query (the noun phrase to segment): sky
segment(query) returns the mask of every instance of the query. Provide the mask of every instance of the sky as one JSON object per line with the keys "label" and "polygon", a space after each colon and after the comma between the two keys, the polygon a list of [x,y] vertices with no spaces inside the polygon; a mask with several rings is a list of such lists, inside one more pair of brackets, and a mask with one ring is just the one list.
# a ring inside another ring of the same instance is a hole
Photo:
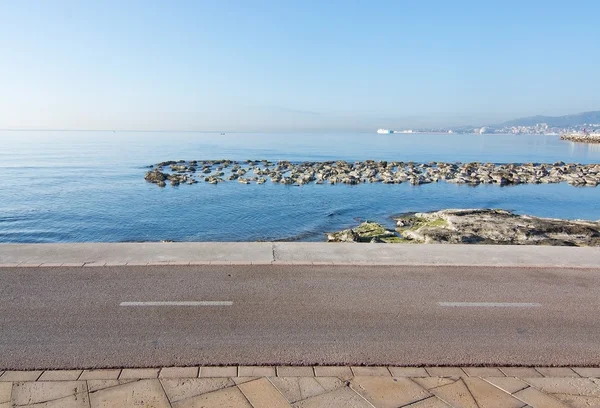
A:
{"label": "sky", "polygon": [[64,0],[0,0],[0,129],[97,129],[262,131],[371,131],[379,127],[404,128],[490,124],[531,114],[560,115],[600,109],[600,33],[596,16],[600,15],[600,1],[524,0],[315,1],[309,0],[240,1]]}

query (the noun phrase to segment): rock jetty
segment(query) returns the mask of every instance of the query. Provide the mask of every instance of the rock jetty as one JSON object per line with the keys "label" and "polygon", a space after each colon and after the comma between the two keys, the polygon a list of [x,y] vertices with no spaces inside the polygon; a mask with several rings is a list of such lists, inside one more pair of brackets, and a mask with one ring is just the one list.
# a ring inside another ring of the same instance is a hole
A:
{"label": "rock jetty", "polygon": [[[391,231],[379,224],[369,223],[368,228],[363,224],[356,228],[327,234],[327,241],[332,242],[371,242],[445,244],[499,244],[522,245],[583,246],[600,246],[600,222],[595,221],[554,219],[515,214],[509,211],[497,209],[448,209],[443,211],[407,214],[396,218],[397,227],[396,231],[399,235],[390,235]],[[377,231],[376,239],[369,239],[368,231]],[[379,239],[380,234],[385,235],[385,239]]]}
{"label": "rock jetty", "polygon": [[585,143],[600,143],[600,134],[596,133],[592,134],[565,134],[560,136],[560,139],[574,142]]}
{"label": "rock jetty", "polygon": [[406,183],[417,185],[440,182],[474,185],[487,184],[506,185],[556,183],[566,182],[576,186],[597,186],[600,182],[600,164],[582,164],[558,162],[552,164],[536,163],[515,163],[503,164],[472,162],[468,163],[431,162],[425,163],[394,161],[378,161],[370,160],[354,162],[341,161],[305,162],[294,163],[289,161],[272,162],[265,160],[234,161],[230,160],[187,160],[163,162],[151,167],[145,176],[146,181],[165,187],[167,182],[174,186],[203,182],[214,184],[230,181],[236,181],[241,184],[264,184],[268,181],[278,184],[298,186],[311,183],[318,184],[344,184],[353,185],[367,183],[399,184]]}

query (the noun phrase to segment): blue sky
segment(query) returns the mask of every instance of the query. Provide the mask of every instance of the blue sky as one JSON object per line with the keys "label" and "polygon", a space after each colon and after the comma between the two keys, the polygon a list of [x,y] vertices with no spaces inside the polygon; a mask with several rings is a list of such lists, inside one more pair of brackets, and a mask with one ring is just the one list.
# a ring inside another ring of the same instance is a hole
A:
{"label": "blue sky", "polygon": [[379,127],[395,128],[489,123],[534,114],[558,115],[600,109],[600,33],[596,19],[600,12],[599,1],[520,0],[454,1],[308,1],[172,1],[0,0],[0,128],[119,129],[144,129],[258,131],[369,130]]}

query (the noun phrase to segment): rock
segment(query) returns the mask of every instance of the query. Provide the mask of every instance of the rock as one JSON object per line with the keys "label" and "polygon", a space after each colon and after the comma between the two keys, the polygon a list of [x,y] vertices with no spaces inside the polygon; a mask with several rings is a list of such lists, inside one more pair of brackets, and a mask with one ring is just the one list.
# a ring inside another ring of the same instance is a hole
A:
{"label": "rock", "polygon": [[379,223],[369,222],[367,221],[352,229],[348,229],[337,232],[326,234],[328,242],[384,242],[383,240],[387,238],[397,237],[395,232],[387,229]]}
{"label": "rock", "polygon": [[397,218],[398,232],[407,240],[422,243],[455,243],[488,244],[541,245],[580,246],[600,246],[600,223],[593,221],[550,219],[515,214],[509,211],[494,209],[449,209],[435,212],[410,214]]}

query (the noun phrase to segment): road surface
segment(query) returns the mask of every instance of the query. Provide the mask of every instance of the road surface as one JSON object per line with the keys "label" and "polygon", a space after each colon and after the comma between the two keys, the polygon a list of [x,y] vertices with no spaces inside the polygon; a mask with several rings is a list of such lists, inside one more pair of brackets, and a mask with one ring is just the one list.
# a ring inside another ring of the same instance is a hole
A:
{"label": "road surface", "polygon": [[245,266],[159,266],[0,268],[0,369],[39,369],[243,364],[256,365],[346,364],[399,365],[600,365],[600,269],[474,267],[249,265]]}

